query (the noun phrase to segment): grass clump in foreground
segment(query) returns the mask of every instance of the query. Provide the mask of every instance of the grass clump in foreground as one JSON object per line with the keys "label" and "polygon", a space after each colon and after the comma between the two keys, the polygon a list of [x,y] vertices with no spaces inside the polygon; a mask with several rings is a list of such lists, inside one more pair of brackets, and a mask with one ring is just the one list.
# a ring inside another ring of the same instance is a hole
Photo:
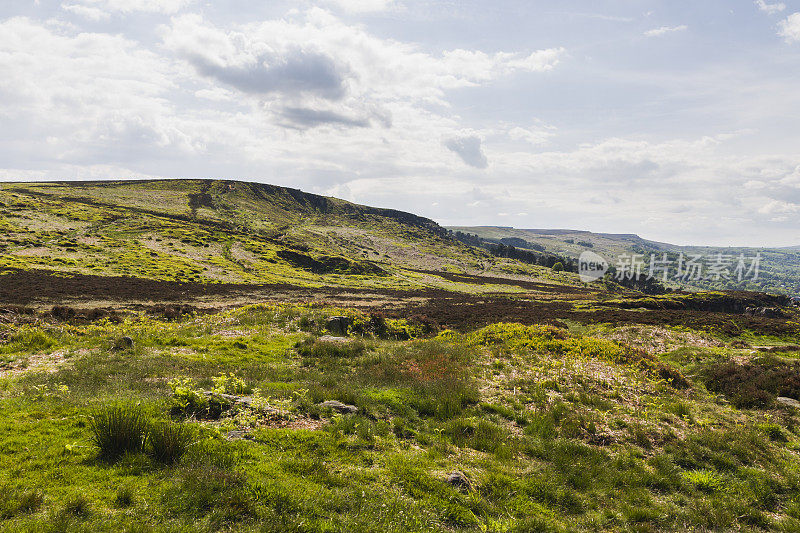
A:
{"label": "grass clump in foreground", "polygon": [[102,458],[110,460],[116,459],[127,453],[134,453],[142,451],[150,429],[147,417],[141,409],[135,406],[127,406],[118,405],[103,408],[90,417],[89,424],[92,441],[97,447]]}
{"label": "grass clump in foreground", "polygon": [[[28,325],[24,336],[8,335],[3,348],[8,357],[47,356],[47,349],[75,354],[51,372],[26,371],[0,381],[0,531],[119,531],[132,530],[251,531],[532,531],[797,530],[800,526],[800,432],[796,412],[775,402],[737,407],[734,387],[714,389],[708,374],[744,352],[689,344],[662,358],[619,341],[613,326],[581,335],[558,327],[497,324],[464,335],[446,331],[433,338],[399,340],[371,332],[334,342],[317,339],[326,316],[344,314],[340,309],[294,306],[254,306],[222,313],[163,320],[135,318],[58,329]],[[782,365],[768,372],[724,373],[773,395],[789,395]],[[108,349],[122,335],[134,341],[125,353]],[[331,399],[347,404],[347,413],[319,405]],[[460,472],[469,483],[449,484],[453,472]],[[755,358],[738,365],[773,365]],[[661,377],[661,367],[685,381]],[[20,342],[38,338],[37,330],[51,341]]]}

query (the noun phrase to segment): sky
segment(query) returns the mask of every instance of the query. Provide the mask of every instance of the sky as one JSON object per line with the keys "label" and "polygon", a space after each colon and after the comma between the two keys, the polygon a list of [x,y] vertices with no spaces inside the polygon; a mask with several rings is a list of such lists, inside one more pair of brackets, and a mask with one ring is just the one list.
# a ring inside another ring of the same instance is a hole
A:
{"label": "sky", "polygon": [[371,205],[414,212],[446,225],[496,225],[523,228],[565,228],[640,235],[653,240],[689,245],[800,246],[800,0],[493,0],[330,0],[289,2],[253,0],[1,0],[0,5],[0,181],[159,178],[239,179],[282,185]]}

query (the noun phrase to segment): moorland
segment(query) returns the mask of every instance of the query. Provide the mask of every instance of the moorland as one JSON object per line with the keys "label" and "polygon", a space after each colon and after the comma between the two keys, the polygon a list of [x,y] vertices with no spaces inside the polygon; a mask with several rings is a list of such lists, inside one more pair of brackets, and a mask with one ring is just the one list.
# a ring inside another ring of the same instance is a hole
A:
{"label": "moorland", "polygon": [[574,273],[552,266],[571,250],[540,249],[541,262],[498,256],[419,216],[262,184],[207,179],[52,183],[4,183],[0,193],[0,531],[795,531],[800,530],[800,310],[782,290],[666,290],[648,295],[608,279],[585,285]]}

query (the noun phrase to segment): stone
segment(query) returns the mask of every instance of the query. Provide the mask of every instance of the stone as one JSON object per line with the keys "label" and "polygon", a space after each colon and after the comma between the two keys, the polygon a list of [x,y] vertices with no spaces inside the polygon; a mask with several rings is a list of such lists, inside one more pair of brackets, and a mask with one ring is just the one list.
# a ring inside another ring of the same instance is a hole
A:
{"label": "stone", "polygon": [[348,334],[348,329],[353,323],[352,318],[344,316],[335,316],[329,318],[326,322],[326,329],[332,334],[338,336],[343,336]]}
{"label": "stone", "polygon": [[786,406],[795,408],[800,410],[800,401],[792,398],[779,396],[775,399],[779,403]]}
{"label": "stone", "polygon": [[447,474],[445,481],[452,486],[463,492],[468,492],[472,489],[472,485],[470,481],[464,473],[460,471],[455,471]]}
{"label": "stone", "polygon": [[341,413],[358,413],[358,407],[351,405],[345,404],[341,402],[334,400],[329,400],[320,403],[319,406],[331,409]]}
{"label": "stone", "polygon": [[115,350],[124,350],[133,348],[134,342],[132,338],[128,336],[123,336],[115,341],[113,348]]}
{"label": "stone", "polygon": [[318,338],[318,341],[323,342],[342,343],[346,343],[350,340],[346,337],[325,335]]}

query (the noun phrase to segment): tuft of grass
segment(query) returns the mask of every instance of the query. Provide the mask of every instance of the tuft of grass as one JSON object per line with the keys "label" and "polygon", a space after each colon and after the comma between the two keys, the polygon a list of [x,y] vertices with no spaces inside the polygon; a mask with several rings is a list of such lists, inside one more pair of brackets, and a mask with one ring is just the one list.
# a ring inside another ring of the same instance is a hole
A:
{"label": "tuft of grass", "polygon": [[703,469],[704,470],[699,470],[682,473],[682,476],[685,481],[693,487],[701,491],[710,493],[719,491],[723,486],[723,480],[718,474],[711,470]]}
{"label": "tuft of grass", "polygon": [[119,487],[116,493],[114,500],[115,505],[119,508],[128,508],[132,506],[134,502],[134,490],[128,485]]}
{"label": "tuft of grass", "polygon": [[148,434],[149,426],[147,418],[143,411],[137,406],[120,406],[106,407],[95,413],[89,420],[89,428],[92,434],[92,441],[98,449],[102,458],[108,460],[114,460],[129,452],[141,452]]}
{"label": "tuft of grass", "polygon": [[337,341],[324,341],[317,339],[308,339],[296,345],[297,350],[300,356],[320,359],[327,358],[351,358],[363,355],[367,349],[366,344],[358,340],[345,342]]}
{"label": "tuft of grass", "polygon": [[87,518],[91,513],[91,507],[87,498],[83,495],[74,495],[66,501],[62,510],[63,514],[80,518]]}
{"label": "tuft of grass", "polygon": [[152,425],[147,435],[147,439],[149,446],[149,452],[154,460],[162,464],[169,465],[173,464],[180,460],[185,454],[193,438],[193,433],[190,426],[183,424],[171,422],[163,422]]}
{"label": "tuft of grass", "polygon": [[40,508],[44,501],[44,494],[40,491],[36,489],[27,491],[20,493],[8,487],[0,487],[0,520],[10,519],[20,514],[31,514],[35,512]]}

